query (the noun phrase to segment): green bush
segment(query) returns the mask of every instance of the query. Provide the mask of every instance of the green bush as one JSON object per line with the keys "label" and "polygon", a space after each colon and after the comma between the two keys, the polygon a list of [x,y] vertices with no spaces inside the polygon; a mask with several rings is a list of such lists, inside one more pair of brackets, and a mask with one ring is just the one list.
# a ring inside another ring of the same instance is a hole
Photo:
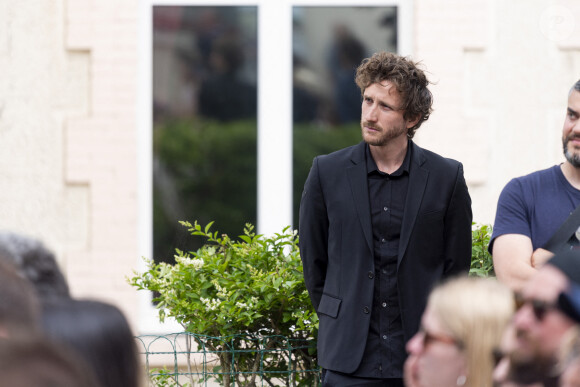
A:
{"label": "green bush", "polygon": [[495,276],[492,257],[488,251],[488,247],[492,231],[492,225],[478,225],[474,223],[472,229],[472,252],[470,272],[469,272],[471,276],[477,276],[482,277]]}
{"label": "green bush", "polygon": [[[219,355],[219,382],[226,386],[232,385],[231,375],[235,375],[237,385],[254,385],[258,370],[269,371],[288,371],[290,360],[281,355],[263,356],[263,352],[255,348],[255,337],[269,337],[266,347],[279,346],[281,336],[291,340],[306,343],[292,352],[293,367],[304,370],[316,369],[314,342],[318,328],[318,318],[311,304],[304,282],[296,234],[287,227],[282,233],[269,237],[254,234],[253,225],[247,224],[243,234],[238,242],[225,235],[210,231],[212,223],[203,228],[197,223],[181,222],[192,235],[205,238],[208,242],[195,252],[187,253],[177,250],[175,264],[159,263],[147,260],[148,268],[144,273],[137,273],[129,282],[135,287],[152,291],[158,295],[154,298],[162,322],[167,315],[175,318],[187,332],[195,333],[198,346],[205,346]],[[294,373],[294,384],[311,384],[318,376],[313,372],[304,374]],[[235,360],[226,345],[226,341],[246,351],[235,352]],[[204,340],[196,335],[206,335]]]}

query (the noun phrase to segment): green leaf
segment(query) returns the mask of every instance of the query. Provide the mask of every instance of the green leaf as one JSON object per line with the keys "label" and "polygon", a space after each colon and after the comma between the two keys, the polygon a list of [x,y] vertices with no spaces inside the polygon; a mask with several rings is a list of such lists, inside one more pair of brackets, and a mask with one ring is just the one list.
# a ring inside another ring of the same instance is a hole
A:
{"label": "green leaf", "polygon": [[212,226],[214,222],[212,221],[210,222],[206,225],[206,226],[204,230],[205,234],[208,234],[210,229]]}

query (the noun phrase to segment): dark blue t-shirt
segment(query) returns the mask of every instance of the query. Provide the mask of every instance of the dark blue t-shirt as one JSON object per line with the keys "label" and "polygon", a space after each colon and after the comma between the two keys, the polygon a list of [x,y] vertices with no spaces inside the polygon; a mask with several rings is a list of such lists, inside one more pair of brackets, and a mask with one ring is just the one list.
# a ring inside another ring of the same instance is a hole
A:
{"label": "dark blue t-shirt", "polygon": [[544,246],[570,214],[580,203],[580,190],[575,189],[565,178],[559,165],[550,168],[534,172],[528,175],[512,179],[504,188],[499,198],[492,237],[488,248],[491,253],[495,237],[506,234],[521,234],[530,237],[534,250]]}

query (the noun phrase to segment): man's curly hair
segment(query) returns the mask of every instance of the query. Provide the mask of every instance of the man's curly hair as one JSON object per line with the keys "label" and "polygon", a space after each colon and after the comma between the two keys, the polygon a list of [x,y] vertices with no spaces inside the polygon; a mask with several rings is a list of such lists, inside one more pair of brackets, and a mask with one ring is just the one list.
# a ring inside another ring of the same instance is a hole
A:
{"label": "man's curly hair", "polygon": [[429,82],[423,71],[417,67],[419,64],[407,58],[388,52],[377,52],[372,57],[364,59],[359,67],[357,68],[355,80],[362,93],[369,86],[373,84],[388,81],[395,86],[401,97],[402,103],[401,109],[404,109],[404,118],[411,120],[419,117],[418,123],[408,130],[408,137],[413,138],[415,132],[421,125],[425,121],[429,118],[432,108],[433,96],[428,88]]}

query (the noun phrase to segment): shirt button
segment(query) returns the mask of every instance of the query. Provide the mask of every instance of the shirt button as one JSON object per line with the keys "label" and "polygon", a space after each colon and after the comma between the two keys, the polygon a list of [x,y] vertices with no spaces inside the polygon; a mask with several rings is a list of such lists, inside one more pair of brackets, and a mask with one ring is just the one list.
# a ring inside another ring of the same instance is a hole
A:
{"label": "shirt button", "polygon": [[387,339],[387,335],[383,335],[382,338],[386,340]]}
{"label": "shirt button", "polygon": [[366,314],[368,314],[370,311],[368,307],[366,305],[363,309],[363,312]]}
{"label": "shirt button", "polygon": [[368,273],[368,277],[369,279],[373,279],[374,277],[374,273],[370,271]]}
{"label": "shirt button", "polygon": [[388,207],[385,206],[383,209],[384,211],[388,211]]}
{"label": "shirt button", "polygon": [[382,273],[385,274],[387,274],[387,270],[386,269],[382,269]]}
{"label": "shirt button", "polygon": [[383,308],[387,307],[387,303],[385,302],[383,302],[382,305],[382,307],[385,307]]}
{"label": "shirt button", "polygon": [[382,238],[381,241],[383,243],[387,242],[386,241],[385,238]]}

